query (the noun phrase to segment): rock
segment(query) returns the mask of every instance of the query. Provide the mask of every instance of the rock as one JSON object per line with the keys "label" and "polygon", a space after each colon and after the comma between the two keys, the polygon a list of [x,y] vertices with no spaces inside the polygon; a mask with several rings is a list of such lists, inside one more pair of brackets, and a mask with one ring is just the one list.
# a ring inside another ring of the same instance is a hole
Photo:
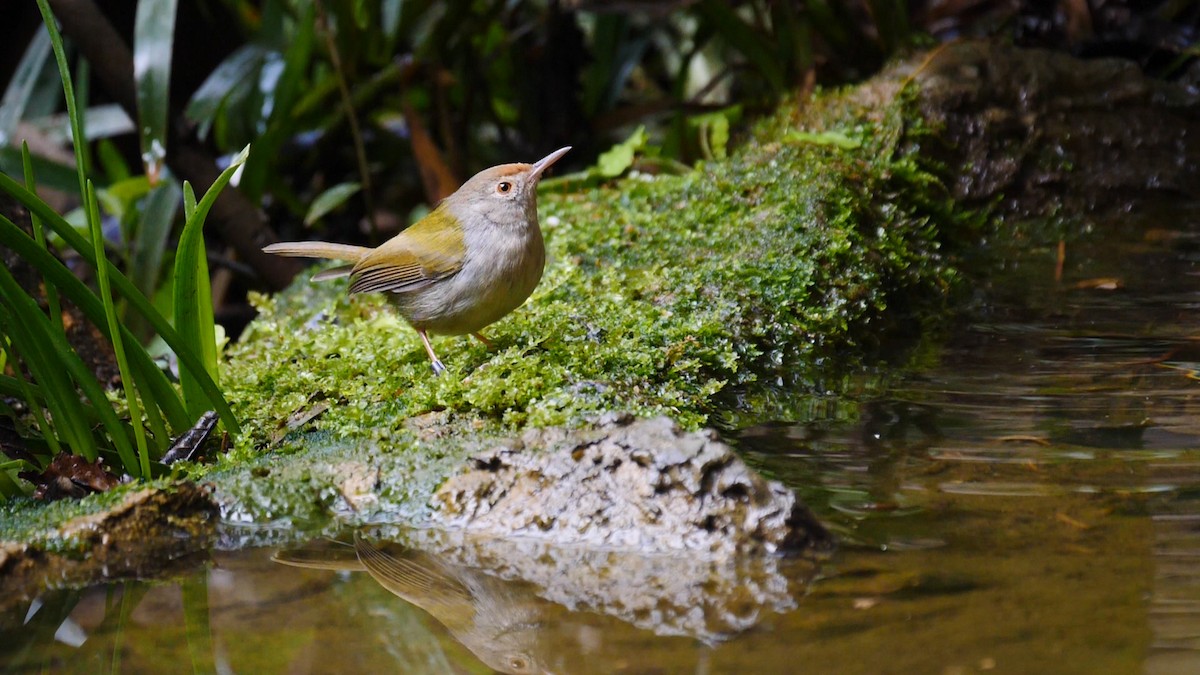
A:
{"label": "rock", "polygon": [[145,488],[130,492],[115,505],[97,512],[72,518],[52,532],[42,533],[36,542],[0,542],[0,608],[30,600],[42,587],[93,583],[98,580],[157,577],[177,568],[192,555],[207,551],[215,536],[218,508],[208,489],[189,483],[180,483],[167,488]]}
{"label": "rock", "polygon": [[999,203],[1009,213],[1033,217],[1120,207],[1132,200],[1200,199],[1200,107],[1200,93],[1184,85],[1148,77],[1131,61],[1116,59],[1083,60],[1046,50],[1022,49],[982,41],[961,41],[899,64],[875,79],[886,84],[915,79],[917,100],[926,128],[913,137],[923,153],[938,159],[951,169],[956,197],[973,204]]}
{"label": "rock", "polygon": [[520,438],[475,456],[472,468],[447,480],[434,495],[434,524],[504,537],[516,536],[568,544],[651,553],[689,551],[720,558],[744,553],[819,552],[831,548],[831,537],[787,487],[754,473],[713,431],[682,433],[669,418],[642,419],[612,416],[593,427],[570,432],[559,429],[530,430]]}

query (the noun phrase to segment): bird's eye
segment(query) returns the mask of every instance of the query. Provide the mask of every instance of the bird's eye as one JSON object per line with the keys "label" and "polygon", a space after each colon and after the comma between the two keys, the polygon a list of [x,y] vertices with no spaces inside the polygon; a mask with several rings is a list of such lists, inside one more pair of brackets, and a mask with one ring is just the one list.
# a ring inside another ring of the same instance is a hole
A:
{"label": "bird's eye", "polygon": [[513,185],[511,182],[504,181],[497,184],[496,191],[500,194],[507,194],[512,191]]}

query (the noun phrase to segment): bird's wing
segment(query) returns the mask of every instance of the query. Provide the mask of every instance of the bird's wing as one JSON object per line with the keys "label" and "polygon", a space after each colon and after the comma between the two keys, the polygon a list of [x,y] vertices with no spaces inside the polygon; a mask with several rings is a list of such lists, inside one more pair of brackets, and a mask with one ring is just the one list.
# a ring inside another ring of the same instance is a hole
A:
{"label": "bird's wing", "polygon": [[[462,268],[465,258],[465,248],[461,228],[434,227],[422,220],[359,260],[352,270],[350,293],[379,292],[409,292],[418,290],[456,273]],[[431,217],[441,215],[436,212]]]}

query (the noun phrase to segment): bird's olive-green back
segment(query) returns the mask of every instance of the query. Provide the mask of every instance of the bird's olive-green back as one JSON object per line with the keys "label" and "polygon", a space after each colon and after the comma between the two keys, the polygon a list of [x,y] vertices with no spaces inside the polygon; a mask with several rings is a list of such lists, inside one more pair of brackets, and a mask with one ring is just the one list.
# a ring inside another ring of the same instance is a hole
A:
{"label": "bird's olive-green back", "polygon": [[421,220],[361,258],[352,270],[351,293],[377,292],[403,292],[419,290],[438,280],[454,275],[462,268],[466,252],[462,227],[444,203]]}

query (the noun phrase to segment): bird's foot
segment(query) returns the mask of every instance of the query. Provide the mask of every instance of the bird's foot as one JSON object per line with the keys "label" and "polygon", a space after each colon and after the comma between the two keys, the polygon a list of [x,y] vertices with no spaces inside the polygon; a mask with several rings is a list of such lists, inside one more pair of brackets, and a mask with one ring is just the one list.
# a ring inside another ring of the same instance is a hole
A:
{"label": "bird's foot", "polygon": [[435,376],[441,375],[443,373],[448,369],[446,367],[439,359],[435,358],[431,361],[431,365],[434,372]]}

